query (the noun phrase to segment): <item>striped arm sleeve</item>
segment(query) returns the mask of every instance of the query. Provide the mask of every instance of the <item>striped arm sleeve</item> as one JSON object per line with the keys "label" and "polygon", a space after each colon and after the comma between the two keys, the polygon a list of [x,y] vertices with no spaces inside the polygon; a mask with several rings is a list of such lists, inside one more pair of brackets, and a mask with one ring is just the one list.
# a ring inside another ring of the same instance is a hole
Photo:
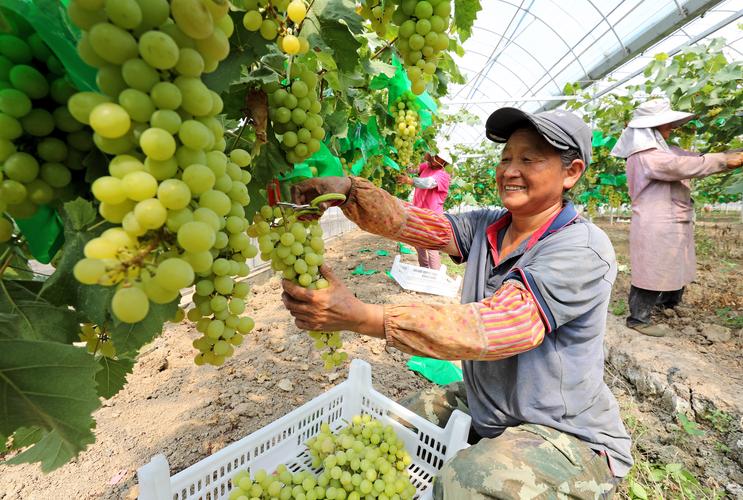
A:
{"label": "striped arm sleeve", "polygon": [[403,204],[405,215],[405,220],[398,233],[394,238],[399,241],[410,244],[417,247],[435,250],[445,247],[453,238],[453,230],[450,222],[443,214],[439,214],[429,210],[416,207],[410,203],[404,202]]}
{"label": "striped arm sleeve", "polygon": [[407,353],[441,359],[458,360],[497,360],[517,355],[535,348],[543,341],[546,329],[540,317],[538,307],[529,291],[520,282],[508,281],[493,296],[480,302],[453,306],[445,306],[421,304],[398,306],[385,306],[384,314],[385,334],[388,345]]}
{"label": "striped arm sleeve", "polygon": [[455,237],[449,220],[443,215],[429,210],[418,208],[391,195],[363,178],[351,177],[352,185],[347,201],[341,207],[345,215],[364,231],[422,248],[437,250],[444,248]]}

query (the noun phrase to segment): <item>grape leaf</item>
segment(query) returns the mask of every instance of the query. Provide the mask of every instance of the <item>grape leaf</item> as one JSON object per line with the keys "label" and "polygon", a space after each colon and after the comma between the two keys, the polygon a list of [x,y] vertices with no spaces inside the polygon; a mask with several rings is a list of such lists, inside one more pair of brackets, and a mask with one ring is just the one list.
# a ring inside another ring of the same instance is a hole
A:
{"label": "grape leaf", "polygon": [[127,375],[131,373],[134,365],[134,360],[127,358],[111,359],[102,356],[97,362],[102,366],[102,370],[96,374],[96,379],[99,397],[100,396],[106,399],[110,398],[121,390],[125,384]]}
{"label": "grape leaf", "polygon": [[179,300],[174,300],[173,302],[163,305],[151,303],[147,315],[143,320],[133,324],[125,323],[115,320],[113,328],[109,332],[118,356],[135,356],[139,349],[157,336],[162,331],[163,325],[174,317],[177,309]]}
{"label": "grape leaf", "polygon": [[216,70],[211,73],[203,75],[203,81],[209,88],[220,94],[228,90],[230,86],[240,81],[247,72],[242,68],[249,68],[270,52],[272,44],[267,43],[258,32],[251,32],[246,30],[242,21],[243,12],[230,12],[235,29],[233,34],[230,38],[231,47],[228,57],[220,63]]}
{"label": "grape leaf", "polygon": [[307,38],[311,46],[327,54],[334,54],[334,61],[339,69],[350,71],[355,68],[359,59],[358,53],[361,43],[354,37],[354,33],[361,34],[364,30],[360,16],[356,13],[354,2],[347,0],[315,0],[310,15],[303,25],[301,34]]}
{"label": "grape leaf", "polygon": [[9,448],[14,450],[26,447],[36,443],[41,440],[44,435],[44,431],[38,427],[20,427],[11,436],[12,441]]}
{"label": "grape leaf", "polygon": [[[37,296],[18,282],[3,280],[0,284],[1,291],[0,296],[0,322],[6,326],[0,332],[0,338],[21,338],[29,340],[47,340],[64,343],[70,343],[77,340],[77,335],[80,319],[77,313],[67,307],[53,305]],[[15,321],[7,321],[11,316]]]}
{"label": "grape leaf", "polygon": [[89,229],[96,221],[96,211],[92,204],[85,200],[79,198],[71,202],[65,203],[61,215],[65,229],[65,243],[62,249],[62,255],[57,264],[54,274],[45,282],[41,292],[43,298],[56,305],[73,305],[78,312],[89,322],[101,325],[109,321],[108,307],[114,288],[98,286],[82,285],[74,278],[72,270],[77,262],[84,256],[83,251],[85,244],[106,228],[102,227],[93,230]]}
{"label": "grape leaf", "polygon": [[47,472],[65,463],[95,440],[91,429],[94,424],[91,414],[100,404],[95,388],[94,376],[100,367],[86,351],[80,348],[55,342],[0,339],[0,434],[7,435],[23,427],[39,427],[47,433],[29,449],[7,462],[13,464],[25,462],[41,461],[43,471]]}
{"label": "grape leaf", "polygon": [[472,27],[477,16],[477,14],[482,8],[479,0],[454,0],[455,7],[454,20],[461,41],[463,42],[471,36]]}
{"label": "grape leaf", "polygon": [[330,133],[333,136],[341,138],[346,137],[348,132],[349,114],[347,108],[339,109],[327,116],[325,120],[326,128]]}

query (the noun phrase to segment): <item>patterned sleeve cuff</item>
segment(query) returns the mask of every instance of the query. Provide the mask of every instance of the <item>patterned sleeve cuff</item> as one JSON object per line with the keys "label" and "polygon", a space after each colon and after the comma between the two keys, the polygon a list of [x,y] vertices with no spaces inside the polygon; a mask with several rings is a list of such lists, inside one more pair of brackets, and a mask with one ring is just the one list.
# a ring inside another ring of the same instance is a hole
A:
{"label": "patterned sleeve cuff", "polygon": [[544,337],[545,331],[537,306],[529,292],[519,283],[510,282],[505,284],[491,297],[480,302],[460,305],[442,306],[421,304],[393,306],[384,306],[385,339],[389,345],[407,353],[441,359],[460,360],[495,360],[502,359],[528,351],[540,345]]}

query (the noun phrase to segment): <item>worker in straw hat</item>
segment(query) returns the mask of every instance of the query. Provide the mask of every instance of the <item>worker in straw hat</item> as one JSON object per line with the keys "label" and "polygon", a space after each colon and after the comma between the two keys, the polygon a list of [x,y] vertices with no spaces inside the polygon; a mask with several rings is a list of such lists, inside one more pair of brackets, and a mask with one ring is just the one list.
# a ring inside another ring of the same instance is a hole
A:
{"label": "worker in straw hat", "polygon": [[457,262],[467,262],[460,304],[426,304],[417,299],[408,304],[364,303],[324,264],[321,270],[330,285],[322,290],[308,290],[284,279],[282,299],[299,328],[322,331],[349,331],[386,340],[387,346],[415,355],[462,361],[463,381],[442,387],[431,387],[407,397],[401,404],[440,426],[445,426],[454,409],[464,410],[472,416],[471,447],[459,452],[444,464],[434,484],[433,499],[510,499],[559,497],[607,499],[632,466],[630,439],[621,421],[618,404],[604,381],[604,336],[611,289],[617,270],[614,252],[607,235],[580,215],[565,195],[578,182],[591,160],[591,130],[579,116],[562,110],[532,114],[516,108],[502,108],[493,112],[484,126],[488,139],[505,144],[496,172],[498,193],[505,208],[476,210],[461,214],[440,214],[397,199],[365,179],[354,177],[317,177],[293,186],[294,201],[303,204],[319,195],[332,192],[348,195],[340,209],[363,230],[396,241],[447,253]]}
{"label": "worker in straw hat", "polygon": [[627,180],[632,206],[632,216],[630,234],[631,284],[629,299],[630,314],[626,325],[643,334],[658,337],[663,336],[669,331],[665,325],[651,323],[651,315],[655,307],[674,308],[681,300],[685,286],[694,280],[696,263],[693,233],[693,204],[689,179],[704,177],[743,165],[743,153],[726,152],[700,155],[667,144],[671,131],[692,119],[694,114],[671,110],[668,99],[652,99],[638,106],[631,120],[612,151],[612,155],[627,159]]}
{"label": "worker in straw hat", "polygon": [[[450,177],[445,167],[451,164],[452,160],[447,150],[442,149],[435,155],[426,154],[425,161],[416,168],[417,177],[399,176],[398,181],[415,187],[413,199],[413,204],[417,207],[431,210],[439,214],[444,214],[443,206],[449,190]],[[440,269],[440,255],[438,251],[416,246],[419,266],[436,270]]]}

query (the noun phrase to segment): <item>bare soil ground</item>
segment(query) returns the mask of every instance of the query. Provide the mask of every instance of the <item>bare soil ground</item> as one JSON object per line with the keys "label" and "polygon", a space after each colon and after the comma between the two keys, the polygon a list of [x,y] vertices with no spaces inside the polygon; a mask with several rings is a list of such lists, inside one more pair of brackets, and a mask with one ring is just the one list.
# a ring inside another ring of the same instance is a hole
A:
{"label": "bare soil ground", "polygon": [[[188,324],[168,325],[163,335],[144,349],[126,387],[95,413],[97,441],[70,464],[44,476],[36,465],[0,466],[0,500],[33,499],[132,499],[137,496],[136,469],[158,453],[166,454],[173,474],[267,424],[338,383],[347,376],[347,366],[326,374],[307,334],[298,330],[281,304],[279,281],[274,278],[254,288],[249,311],[256,321],[256,330],[221,368],[195,367],[192,361],[195,330]],[[699,279],[689,287],[683,308],[662,318],[679,333],[669,340],[682,358],[686,352],[705,355],[720,374],[743,373],[741,359],[743,299],[741,225],[719,223],[699,225]],[[635,437],[637,457],[656,463],[680,462],[708,486],[722,488],[726,482],[743,482],[740,467],[723,448],[715,448],[725,428],[724,418],[718,422],[719,432],[712,425],[703,441],[686,434],[668,412],[651,398],[641,395],[623,374],[608,366],[607,378],[624,411],[625,421]],[[329,243],[328,262],[362,300],[378,303],[448,303],[449,299],[404,291],[386,275],[397,249],[396,244],[355,231]],[[404,367],[409,356],[385,347],[382,340],[360,338],[346,332],[343,342],[351,357],[363,359],[371,363],[375,388],[395,400],[430,384]],[[620,264],[628,264],[627,224],[599,222],[613,240]],[[620,316],[624,314],[630,274],[621,272],[614,290],[613,310]],[[709,323],[730,328],[730,340],[712,341],[704,334]],[[351,276],[351,271],[359,264],[381,272],[370,276]],[[288,391],[278,387],[284,378],[292,384]],[[403,255],[405,261],[415,263],[415,255]],[[447,259],[452,272],[463,272]],[[387,256],[376,255],[377,249],[389,252]]]}

